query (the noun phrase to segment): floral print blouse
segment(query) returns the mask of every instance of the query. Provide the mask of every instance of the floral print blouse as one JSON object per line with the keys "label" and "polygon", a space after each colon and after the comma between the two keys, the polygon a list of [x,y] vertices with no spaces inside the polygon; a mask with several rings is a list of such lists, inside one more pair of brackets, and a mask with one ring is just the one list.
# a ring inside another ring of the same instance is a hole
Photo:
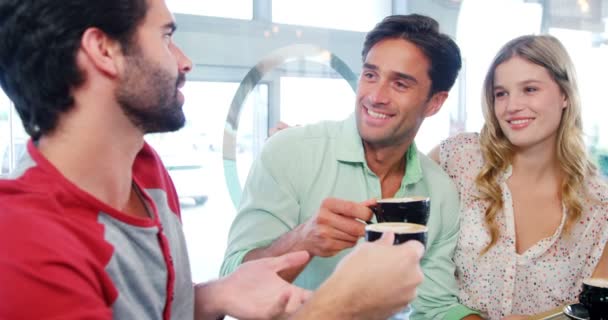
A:
{"label": "floral print blouse", "polygon": [[596,177],[588,178],[585,183],[591,197],[583,200],[583,215],[573,228],[569,237],[562,233],[567,214],[564,209],[561,224],[553,235],[540,241],[521,254],[516,253],[512,196],[506,182],[511,174],[511,168],[506,170],[499,181],[505,206],[497,217],[500,236],[497,243],[485,255],[479,255],[491,238],[485,226],[484,217],[487,204],[475,198],[479,193],[474,181],[483,164],[483,159],[479,144],[479,135],[474,133],[463,133],[443,141],[440,146],[440,164],[457,185],[461,202],[461,229],[454,258],[456,265],[456,275],[459,286],[459,298],[461,303],[480,312],[491,319],[498,319],[513,314],[536,314],[578,300],[583,279],[590,277],[601,256],[608,238],[608,188]]}

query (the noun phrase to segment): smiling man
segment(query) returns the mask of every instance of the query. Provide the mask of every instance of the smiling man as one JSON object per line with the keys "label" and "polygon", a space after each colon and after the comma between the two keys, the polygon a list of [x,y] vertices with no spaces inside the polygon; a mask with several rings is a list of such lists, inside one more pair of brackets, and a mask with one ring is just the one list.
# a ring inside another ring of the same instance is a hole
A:
{"label": "smiling man", "polygon": [[313,258],[306,267],[290,269],[281,276],[304,288],[315,289],[331,274],[337,264],[364,235],[364,222],[373,218],[369,207],[378,198],[413,196],[430,196],[431,202],[427,250],[421,264],[426,278],[418,290],[419,296],[413,303],[415,319],[460,319],[475,312],[457,303],[453,256],[458,231],[458,195],[451,181],[435,163],[417,150],[413,139],[424,119],[438,112],[446,99],[461,67],[459,47],[447,36],[439,33],[437,21],[421,15],[398,15],[385,18],[367,35],[362,53],[363,67],[359,82],[354,115],[341,122],[326,122],[282,131],[271,138],[251,169],[237,217],[232,226],[222,272],[227,275],[243,262],[305,249]]}

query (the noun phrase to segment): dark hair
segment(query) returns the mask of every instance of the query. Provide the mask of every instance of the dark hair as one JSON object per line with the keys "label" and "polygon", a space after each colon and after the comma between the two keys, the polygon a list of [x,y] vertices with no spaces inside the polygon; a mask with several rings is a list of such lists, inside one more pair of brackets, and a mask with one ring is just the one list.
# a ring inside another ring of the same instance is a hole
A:
{"label": "dark hair", "polygon": [[370,31],[366,36],[362,52],[362,58],[364,61],[368,53],[375,44],[388,38],[394,38],[407,40],[417,46],[427,57],[430,61],[430,67],[428,74],[432,84],[429,94],[430,96],[439,91],[449,91],[453,85],[461,67],[461,57],[459,48],[453,40],[447,35],[439,32],[439,26],[436,20],[429,17],[416,14],[398,15],[387,16]]}
{"label": "dark hair", "polygon": [[145,17],[148,7],[146,0],[1,0],[0,5],[0,84],[5,92],[15,105],[27,133],[35,139],[55,128],[60,114],[69,110],[74,104],[71,90],[81,84],[84,78],[76,63],[76,54],[80,45],[81,38],[86,29],[96,27],[121,44],[123,50],[129,50],[136,30]]}

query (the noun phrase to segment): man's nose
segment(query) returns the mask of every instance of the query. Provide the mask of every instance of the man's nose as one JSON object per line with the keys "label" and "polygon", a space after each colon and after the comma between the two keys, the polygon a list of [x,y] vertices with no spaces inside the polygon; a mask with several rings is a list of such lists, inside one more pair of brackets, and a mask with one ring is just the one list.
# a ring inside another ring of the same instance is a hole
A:
{"label": "man's nose", "polygon": [[371,103],[376,104],[387,104],[389,101],[389,89],[390,91],[389,84],[386,82],[380,81],[374,85],[369,94],[369,98]]}
{"label": "man's nose", "polygon": [[179,70],[183,73],[187,73],[191,71],[192,69],[192,62],[189,58],[179,47],[175,46],[175,50],[178,63]]}

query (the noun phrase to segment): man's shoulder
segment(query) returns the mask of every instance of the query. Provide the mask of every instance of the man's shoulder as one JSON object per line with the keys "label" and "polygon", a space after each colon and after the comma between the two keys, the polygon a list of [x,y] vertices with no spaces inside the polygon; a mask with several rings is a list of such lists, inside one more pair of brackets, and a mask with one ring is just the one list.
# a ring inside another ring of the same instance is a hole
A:
{"label": "man's shoulder", "polygon": [[440,197],[441,198],[457,198],[457,189],[453,181],[447,173],[433,160],[421,152],[419,152],[418,155],[422,170],[422,174],[430,192],[434,198]]}
{"label": "man's shoulder", "polygon": [[[0,188],[0,261],[0,282],[7,288],[13,290],[24,288],[35,291],[34,295],[55,302],[72,293],[75,299],[82,299],[82,290],[91,288],[100,289],[98,280],[111,256],[112,248],[103,241],[104,228],[88,213],[84,215],[75,208],[59,205],[60,201],[54,198],[62,195],[50,193],[47,195],[6,185],[6,181],[0,181]],[[2,297],[15,304],[32,296],[31,292]],[[39,310],[31,311],[45,313]]]}
{"label": "man's shoulder", "polygon": [[65,246],[75,247],[71,244],[79,243],[79,239],[84,236],[89,237],[93,235],[96,227],[100,233],[102,228],[96,222],[95,215],[80,208],[69,205],[62,205],[62,199],[68,195],[50,190],[46,193],[26,189],[15,181],[2,180],[0,184],[0,249],[4,253],[10,247],[27,250],[33,250],[38,253],[67,250]]}
{"label": "man's shoulder", "polygon": [[326,149],[327,145],[333,143],[341,134],[344,121],[322,121],[317,123],[301,126],[287,128],[278,132],[267,140],[265,144],[262,152],[264,156],[296,158],[303,156],[315,154],[315,150],[320,149]]}
{"label": "man's shoulder", "polygon": [[285,129],[278,132],[270,138],[268,140],[269,143],[291,143],[295,140],[321,140],[335,138],[340,132],[345,121],[321,121],[319,122],[302,126],[296,126]]}
{"label": "man's shoulder", "polygon": [[55,190],[53,185],[40,186],[26,183],[20,180],[0,180],[0,227],[12,228],[10,226],[18,226],[22,228],[23,224],[32,226],[47,222],[60,222],[66,220],[74,212],[80,211],[77,205],[77,200],[72,198],[68,193],[64,192],[61,188]]}
{"label": "man's shoulder", "polygon": [[442,184],[447,182],[451,183],[452,181],[445,171],[433,160],[428,156],[422,152],[418,151],[418,156],[423,173],[423,174],[431,184]]}

